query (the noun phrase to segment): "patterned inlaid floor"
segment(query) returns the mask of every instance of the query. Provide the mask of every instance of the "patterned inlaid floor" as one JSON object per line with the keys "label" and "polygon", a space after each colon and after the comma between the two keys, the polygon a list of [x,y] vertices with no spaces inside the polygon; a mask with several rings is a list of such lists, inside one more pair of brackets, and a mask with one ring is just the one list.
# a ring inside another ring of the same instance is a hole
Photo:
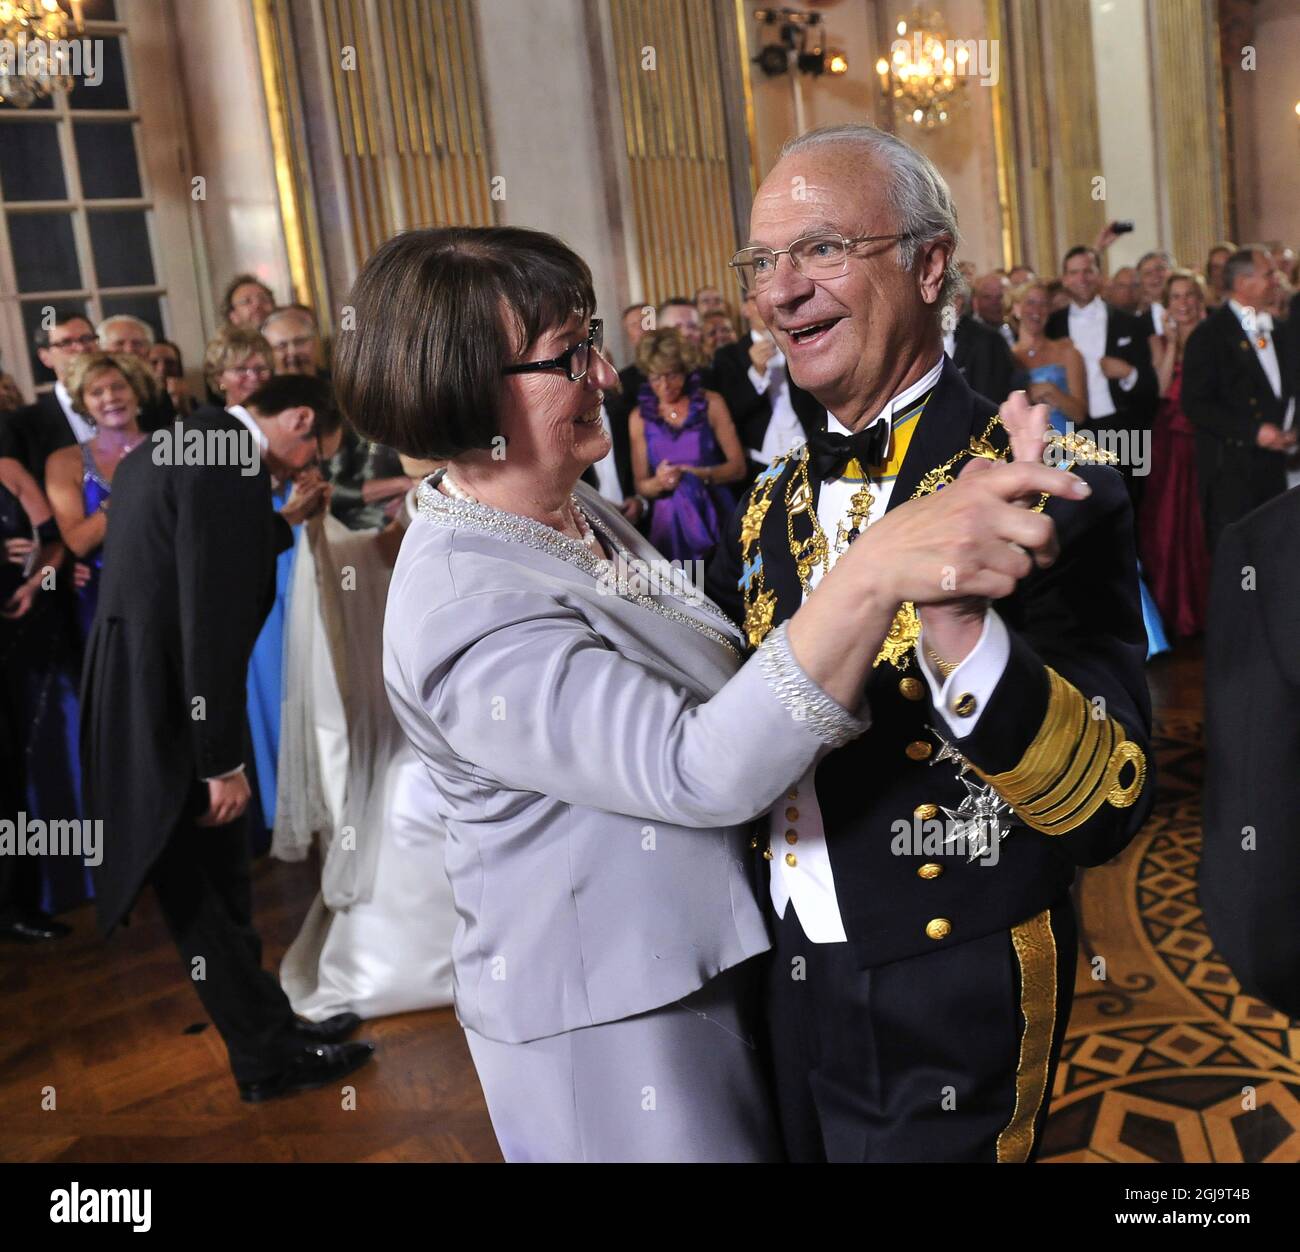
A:
{"label": "patterned inlaid floor", "polygon": [[1196,875],[1201,841],[1201,720],[1197,711],[1169,709],[1157,713],[1155,747],[1159,770],[1159,797],[1153,817],[1125,853],[1113,863],[1083,872],[1075,892],[1081,923],[1081,948],[1071,1020],[1056,1079],[1041,1158],[1045,1161],[1208,1162],[1300,1161],[1300,1025],[1242,991],[1208,934],[1197,897]]}

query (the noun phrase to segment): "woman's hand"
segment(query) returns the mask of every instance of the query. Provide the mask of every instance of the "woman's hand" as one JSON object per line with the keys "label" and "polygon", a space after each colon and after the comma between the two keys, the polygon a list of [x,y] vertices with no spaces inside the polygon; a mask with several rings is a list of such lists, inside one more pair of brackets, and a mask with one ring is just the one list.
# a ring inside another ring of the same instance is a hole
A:
{"label": "woman's hand", "polygon": [[674,491],[682,478],[683,468],[668,462],[662,462],[658,467],[652,479],[662,495]]}
{"label": "woman's hand", "polygon": [[[920,613],[927,639],[927,645],[948,661],[957,663],[977,645],[991,597],[965,597],[928,605]],[[1000,408],[999,416],[1010,437],[1012,458],[1017,463],[1043,463],[1047,432],[1050,428],[1047,408],[1041,404],[1030,405],[1025,393],[1017,390]],[[958,476],[960,481],[988,472],[995,463],[981,458],[971,458]],[[1020,507],[1029,507],[1030,499],[1016,501]],[[1055,391],[1055,385],[1045,384]]]}
{"label": "woman's hand", "polygon": [[12,538],[4,540],[5,556],[6,561],[21,566],[25,566],[36,546],[35,540],[24,538]]}
{"label": "woman's hand", "polygon": [[295,481],[289,496],[280,510],[281,514],[291,526],[296,526],[307,520],[320,514],[328,505],[331,493],[330,485],[321,479],[314,478],[306,481]]}
{"label": "woman's hand", "polygon": [[1080,477],[1028,461],[1009,464],[984,461],[932,496],[908,502],[893,509],[861,535],[840,563],[855,559],[864,573],[870,568],[873,582],[894,606],[910,600],[918,605],[1004,598],[1035,566],[1046,568],[1057,558],[1056,530],[1050,518],[1027,508],[1043,494],[1083,500],[1092,490]]}
{"label": "woman's hand", "polygon": [[39,581],[29,580],[18,587],[0,610],[0,617],[9,620],[16,620],[26,615],[31,609],[40,588]]}

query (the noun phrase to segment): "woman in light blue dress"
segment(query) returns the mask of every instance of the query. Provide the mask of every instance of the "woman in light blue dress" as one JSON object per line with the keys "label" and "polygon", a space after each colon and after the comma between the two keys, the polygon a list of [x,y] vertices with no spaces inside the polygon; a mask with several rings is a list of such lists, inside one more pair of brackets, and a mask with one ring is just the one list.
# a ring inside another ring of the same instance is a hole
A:
{"label": "woman in light blue dress", "polygon": [[[1032,403],[1049,405],[1051,426],[1061,434],[1080,428],[1087,420],[1085,364],[1082,357],[1069,338],[1048,339],[1044,330],[1050,310],[1050,299],[1046,283],[1032,281],[1013,291],[1011,299],[1012,312],[1018,326],[1018,336],[1012,353],[1025,379],[1025,388]],[[1148,641],[1148,659],[1171,650],[1160,614],[1143,578],[1139,576],[1141,600]]]}

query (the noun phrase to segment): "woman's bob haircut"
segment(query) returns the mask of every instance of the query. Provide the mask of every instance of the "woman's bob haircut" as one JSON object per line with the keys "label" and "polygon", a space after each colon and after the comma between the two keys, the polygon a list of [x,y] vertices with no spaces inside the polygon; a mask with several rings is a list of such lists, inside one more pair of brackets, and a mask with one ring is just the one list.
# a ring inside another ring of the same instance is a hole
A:
{"label": "woman's bob haircut", "polygon": [[340,409],[360,434],[420,460],[450,460],[472,449],[491,449],[498,434],[504,366],[520,361],[539,337],[580,316],[584,332],[596,305],[591,274],[587,264],[560,240],[546,233],[515,227],[453,227],[410,230],[387,241],[369,258],[355,282],[337,339],[333,380]]}

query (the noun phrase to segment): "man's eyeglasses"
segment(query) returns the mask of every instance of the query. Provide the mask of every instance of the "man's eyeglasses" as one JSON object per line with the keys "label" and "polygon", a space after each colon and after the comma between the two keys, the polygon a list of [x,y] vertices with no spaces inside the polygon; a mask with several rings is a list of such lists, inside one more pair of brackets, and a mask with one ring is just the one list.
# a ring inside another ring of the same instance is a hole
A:
{"label": "man's eyeglasses", "polygon": [[560,355],[550,359],[509,365],[503,368],[503,374],[512,374],[562,369],[571,381],[581,381],[588,371],[592,353],[600,353],[603,348],[603,321],[599,317],[590,320],[588,336]]}
{"label": "man's eyeglasses", "polygon": [[88,333],[80,336],[70,337],[56,341],[51,340],[48,346],[52,349],[66,349],[76,347],[88,347],[97,345],[98,339],[94,333]]}
{"label": "man's eyeglasses", "polygon": [[729,264],[736,271],[743,289],[747,292],[762,290],[770,283],[781,255],[787,255],[798,272],[815,281],[838,277],[846,273],[849,249],[862,243],[900,240],[909,236],[905,233],[847,238],[835,232],[820,232],[797,239],[788,248],[746,247],[736,252]]}

